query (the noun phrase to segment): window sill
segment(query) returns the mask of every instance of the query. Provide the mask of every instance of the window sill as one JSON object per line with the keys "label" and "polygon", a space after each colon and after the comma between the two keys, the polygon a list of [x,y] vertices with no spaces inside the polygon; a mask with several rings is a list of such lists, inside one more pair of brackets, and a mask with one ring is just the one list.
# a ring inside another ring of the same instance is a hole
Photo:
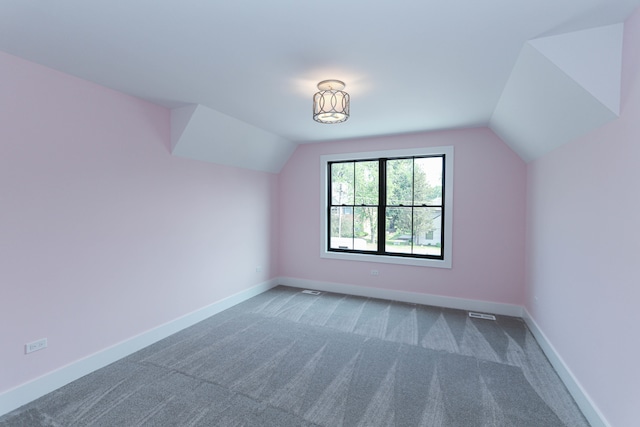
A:
{"label": "window sill", "polygon": [[349,261],[354,261],[380,263],[426,267],[445,268],[451,269],[451,263],[450,258],[442,260],[427,259],[389,256],[381,255],[372,255],[356,253],[330,252],[322,249],[321,254],[321,258],[333,259]]}

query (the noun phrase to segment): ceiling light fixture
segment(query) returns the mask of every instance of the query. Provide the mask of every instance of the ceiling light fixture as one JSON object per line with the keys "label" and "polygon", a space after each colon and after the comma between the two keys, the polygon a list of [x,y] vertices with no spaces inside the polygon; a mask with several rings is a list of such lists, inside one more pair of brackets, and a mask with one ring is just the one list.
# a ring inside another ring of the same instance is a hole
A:
{"label": "ceiling light fixture", "polygon": [[344,82],[337,80],[323,80],[316,85],[320,92],[314,93],[313,102],[313,119],[319,123],[332,124],[344,122],[349,118],[350,98],[349,94],[343,91],[345,86]]}

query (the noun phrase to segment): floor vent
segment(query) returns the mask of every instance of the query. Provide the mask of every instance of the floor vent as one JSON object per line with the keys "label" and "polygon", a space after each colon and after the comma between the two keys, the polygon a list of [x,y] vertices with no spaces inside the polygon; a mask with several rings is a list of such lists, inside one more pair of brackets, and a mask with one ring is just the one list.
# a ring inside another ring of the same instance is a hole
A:
{"label": "floor vent", "polygon": [[321,295],[321,293],[320,291],[310,290],[303,290],[302,293],[314,295]]}
{"label": "floor vent", "polygon": [[469,312],[469,317],[473,318],[489,320],[496,320],[496,318],[494,315],[481,313],[471,312]]}

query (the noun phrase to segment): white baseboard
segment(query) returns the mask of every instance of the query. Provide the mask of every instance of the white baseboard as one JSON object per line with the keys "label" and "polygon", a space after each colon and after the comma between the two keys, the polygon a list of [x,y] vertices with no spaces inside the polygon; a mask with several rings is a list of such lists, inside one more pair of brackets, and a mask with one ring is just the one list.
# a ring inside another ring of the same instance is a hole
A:
{"label": "white baseboard", "polygon": [[547,357],[590,424],[594,427],[611,427],[597,407],[587,394],[553,346],[525,308],[517,305],[490,302],[401,291],[373,288],[353,285],[309,280],[286,277],[281,277],[278,282],[282,285],[305,289],[309,289],[391,300],[482,312],[523,318]]}
{"label": "white baseboard", "polygon": [[345,284],[307,280],[287,277],[280,277],[258,285],[193,312],[82,359],[0,394],[0,416],[12,411],[83,376],[108,365],[141,349],[278,285],[282,285],[305,289],[312,289],[382,299],[490,313],[509,316],[522,317],[585,416],[593,427],[611,427],[608,423],[526,309],[517,305],[499,303],[402,291],[374,288]]}
{"label": "white baseboard", "polygon": [[12,411],[34,400],[94,371],[110,364],[139,350],[235,305],[272,288],[278,284],[277,280],[273,279],[230,296],[210,305],[171,321],[79,360],[0,394],[0,416]]}
{"label": "white baseboard", "polygon": [[572,396],[578,406],[591,425],[593,427],[610,427],[610,425],[578,381],[562,358],[551,343],[527,310],[523,307],[523,318],[531,332]]}
{"label": "white baseboard", "polygon": [[325,282],[286,277],[279,277],[279,283],[283,285],[300,288],[317,290],[390,300],[466,310],[476,311],[501,315],[519,317],[523,316],[522,306],[517,305],[442,296],[412,292],[383,289],[337,283]]}

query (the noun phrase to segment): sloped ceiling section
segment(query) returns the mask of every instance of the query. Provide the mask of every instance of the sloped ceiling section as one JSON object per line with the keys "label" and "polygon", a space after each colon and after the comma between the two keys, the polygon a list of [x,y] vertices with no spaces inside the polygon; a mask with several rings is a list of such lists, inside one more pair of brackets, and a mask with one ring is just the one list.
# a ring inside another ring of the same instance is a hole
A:
{"label": "sloped ceiling section", "polygon": [[265,172],[278,173],[287,161],[295,149],[296,145],[290,141],[202,105],[193,104],[171,110],[171,133],[172,153],[177,156]]}
{"label": "sloped ceiling section", "polygon": [[539,157],[583,134],[596,128],[617,117],[619,113],[621,80],[623,29],[623,24],[612,25],[531,40],[523,48],[500,98],[489,124],[490,128],[527,162]]}
{"label": "sloped ceiling section", "polygon": [[[619,113],[621,80],[623,27],[623,23],[530,40],[523,47],[488,124],[491,129],[500,137],[527,163],[617,117]],[[194,104],[171,110],[172,151],[174,155],[265,172],[278,173],[290,157],[298,144],[200,104]]]}

